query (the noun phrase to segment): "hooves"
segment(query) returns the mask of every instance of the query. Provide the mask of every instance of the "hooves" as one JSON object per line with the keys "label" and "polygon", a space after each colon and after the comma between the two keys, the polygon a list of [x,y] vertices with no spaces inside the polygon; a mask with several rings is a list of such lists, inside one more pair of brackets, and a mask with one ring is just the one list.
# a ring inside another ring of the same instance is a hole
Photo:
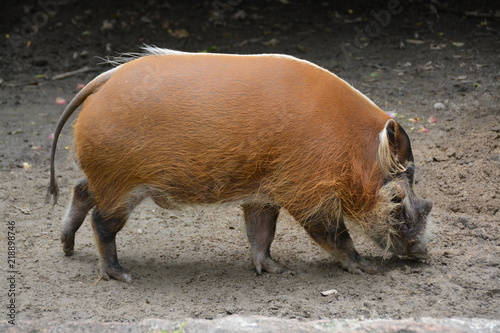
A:
{"label": "hooves", "polygon": [[63,232],[61,236],[61,240],[63,251],[64,252],[66,256],[72,256],[74,253],[74,251],[75,233],[67,233]]}
{"label": "hooves", "polygon": [[[368,274],[378,274],[383,272],[382,268],[378,265],[361,258],[360,260],[350,261],[341,264],[349,273],[361,275]],[[134,279],[133,275],[129,270],[120,266],[115,267],[101,267],[99,279],[107,280],[114,279],[123,282],[132,283]],[[283,265],[275,261],[271,258],[267,257],[255,265],[255,269],[258,275],[260,275],[264,272],[275,274],[283,273],[289,271],[289,269]],[[65,252],[66,255],[70,256],[73,252],[72,250],[71,253]]]}
{"label": "hooves", "polygon": [[132,273],[129,270],[122,267],[122,266],[118,266],[113,268],[107,267],[101,267],[101,278],[108,281],[112,278],[122,282],[130,283],[134,282],[133,281]]}
{"label": "hooves", "polygon": [[288,270],[286,267],[275,261],[270,257],[267,257],[260,260],[254,262],[255,268],[258,275],[262,274],[263,271],[274,274],[281,273],[282,273]]}
{"label": "hooves", "polygon": [[361,275],[368,274],[378,274],[383,272],[382,268],[378,265],[370,262],[361,257],[356,259],[349,259],[341,263],[341,264],[349,273]]}

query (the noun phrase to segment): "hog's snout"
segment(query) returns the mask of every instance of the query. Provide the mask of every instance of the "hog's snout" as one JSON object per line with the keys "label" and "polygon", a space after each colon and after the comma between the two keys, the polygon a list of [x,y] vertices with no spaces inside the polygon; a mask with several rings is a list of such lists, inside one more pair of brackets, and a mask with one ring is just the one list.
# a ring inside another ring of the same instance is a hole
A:
{"label": "hog's snout", "polygon": [[428,234],[429,236],[427,221],[428,216],[432,209],[433,205],[432,201],[416,197],[416,199],[411,206],[410,210],[414,212],[406,215],[409,220],[405,222],[412,225],[411,231],[407,229],[402,229],[399,236],[402,244],[399,252],[399,256],[407,259],[424,260],[430,258],[427,249]]}
{"label": "hog's snout", "polygon": [[424,199],[421,199],[415,206],[416,213],[419,215],[418,218],[427,218],[427,217],[432,209],[433,205],[432,201]]}
{"label": "hog's snout", "polygon": [[429,213],[431,212],[433,205],[432,201],[424,199],[415,195],[411,190],[408,196],[393,212],[393,230],[390,234],[389,249],[399,257],[404,259],[421,260],[428,259],[429,255],[427,249],[427,244],[430,233],[427,221]]}
{"label": "hog's snout", "polygon": [[403,254],[399,254],[398,257],[402,259],[419,260],[425,260],[429,258],[429,254],[427,248],[427,239],[423,239],[416,242],[411,246],[404,251]]}

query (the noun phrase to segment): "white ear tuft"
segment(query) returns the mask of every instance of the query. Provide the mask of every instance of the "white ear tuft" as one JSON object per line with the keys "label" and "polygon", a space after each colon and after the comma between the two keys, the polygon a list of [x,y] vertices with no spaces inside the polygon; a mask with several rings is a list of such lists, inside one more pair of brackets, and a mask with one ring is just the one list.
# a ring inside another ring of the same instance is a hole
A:
{"label": "white ear tuft", "polygon": [[397,173],[406,171],[407,168],[399,162],[398,149],[398,144],[399,126],[395,120],[389,119],[386,124],[383,130],[379,134],[379,140],[378,157],[381,170],[384,176],[392,176]]}

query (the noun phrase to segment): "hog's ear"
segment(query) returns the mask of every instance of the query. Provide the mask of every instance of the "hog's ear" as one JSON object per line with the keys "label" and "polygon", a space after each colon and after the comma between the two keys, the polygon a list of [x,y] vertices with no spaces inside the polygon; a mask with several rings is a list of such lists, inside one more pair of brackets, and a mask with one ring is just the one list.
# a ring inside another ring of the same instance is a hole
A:
{"label": "hog's ear", "polygon": [[389,177],[406,170],[409,163],[413,161],[409,137],[399,124],[394,119],[388,119],[384,128],[379,135],[379,142],[378,155],[381,170],[385,177]]}

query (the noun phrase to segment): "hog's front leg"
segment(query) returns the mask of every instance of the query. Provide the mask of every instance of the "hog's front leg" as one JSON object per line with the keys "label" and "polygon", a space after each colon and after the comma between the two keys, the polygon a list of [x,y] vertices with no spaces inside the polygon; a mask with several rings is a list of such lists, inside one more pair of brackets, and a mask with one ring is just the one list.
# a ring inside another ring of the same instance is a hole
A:
{"label": "hog's front leg", "polygon": [[381,268],[377,265],[370,262],[365,259],[357,252],[347,229],[342,219],[335,221],[331,221],[316,217],[309,220],[303,225],[311,237],[321,246],[326,250],[348,271],[355,274],[375,274],[381,272]]}
{"label": "hog's front leg", "polygon": [[285,267],[272,259],[270,252],[271,244],[274,238],[276,228],[276,224],[279,213],[280,207],[273,205],[251,204],[243,204],[243,209],[248,239],[250,243],[253,262],[257,273],[260,274],[264,271],[271,273],[279,273],[285,271]]}

